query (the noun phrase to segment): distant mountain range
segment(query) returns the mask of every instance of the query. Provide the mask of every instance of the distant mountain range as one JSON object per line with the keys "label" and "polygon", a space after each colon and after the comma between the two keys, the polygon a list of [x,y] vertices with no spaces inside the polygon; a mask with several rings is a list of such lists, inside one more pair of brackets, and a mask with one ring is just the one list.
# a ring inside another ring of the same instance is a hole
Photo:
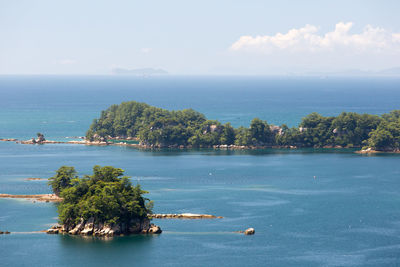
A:
{"label": "distant mountain range", "polygon": [[386,69],[378,71],[366,71],[355,69],[341,71],[333,72],[307,72],[302,75],[307,76],[363,76],[384,77],[395,77],[400,76],[400,67],[396,67],[394,68]]}
{"label": "distant mountain range", "polygon": [[145,76],[154,75],[164,75],[168,74],[168,72],[162,69],[147,68],[131,69],[119,68],[115,68],[111,70],[113,74],[124,75]]}
{"label": "distant mountain range", "polygon": [[[342,71],[325,72],[321,71],[321,72],[312,71],[306,72],[294,72],[285,74],[288,76],[309,76],[332,77],[336,76],[341,77],[400,77],[400,67],[396,67],[394,68],[387,69],[376,71],[367,71],[356,69],[340,70]],[[153,76],[166,75],[170,74],[165,70],[160,68],[159,69],[153,68],[141,68],[135,69],[117,68],[112,69],[112,74],[119,75],[142,76]]]}

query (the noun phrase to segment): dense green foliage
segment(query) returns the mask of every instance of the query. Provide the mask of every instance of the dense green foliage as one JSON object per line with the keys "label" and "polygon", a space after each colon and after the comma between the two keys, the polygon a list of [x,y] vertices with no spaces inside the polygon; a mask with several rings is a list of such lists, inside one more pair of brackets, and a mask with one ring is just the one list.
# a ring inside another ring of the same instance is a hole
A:
{"label": "dense green foliage", "polygon": [[101,114],[100,118],[94,121],[87,133],[87,140],[104,139],[118,137],[126,138],[131,137],[138,138],[141,144],[154,147],[175,147],[179,146],[200,147],[211,147],[215,145],[225,145],[252,146],[256,147],[267,146],[323,147],[328,146],[357,147],[368,146],[374,149],[385,150],[399,148],[400,111],[398,110],[381,116],[348,112],[344,112],[336,117],[325,117],[317,113],[312,113],[304,118],[298,128],[290,128],[285,125],[278,126],[270,125],[265,121],[256,118],[251,121],[249,128],[241,127],[235,129],[229,123],[223,124],[214,120],[207,120],[204,115],[191,109],[179,111],[171,111],[132,101],[112,106]]}
{"label": "dense green foliage", "polygon": [[385,115],[384,113],[382,122],[378,125],[377,129],[375,129],[370,133],[370,137],[368,141],[368,146],[374,149],[379,150],[389,150],[400,149],[400,110],[397,110]]}
{"label": "dense green foliage", "polygon": [[82,218],[86,220],[93,217],[95,221],[107,224],[128,223],[132,219],[139,219],[146,218],[148,213],[151,213],[151,208],[152,202],[142,196],[146,191],[141,190],[140,185],[133,186],[129,180],[129,177],[123,176],[124,170],[108,166],[102,167],[98,166],[94,166],[93,171],[93,175],[86,175],[82,178],[78,178],[73,167],[62,166],[57,172],[56,177],[50,184],[55,192],[60,189],[60,196],[64,199],[58,207],[60,223],[67,225],[74,225]]}
{"label": "dense green foliage", "polygon": [[60,196],[60,193],[62,190],[71,186],[71,182],[72,180],[77,178],[75,169],[73,167],[63,166],[56,171],[56,175],[50,178],[48,183],[52,188],[53,192],[58,196]]}

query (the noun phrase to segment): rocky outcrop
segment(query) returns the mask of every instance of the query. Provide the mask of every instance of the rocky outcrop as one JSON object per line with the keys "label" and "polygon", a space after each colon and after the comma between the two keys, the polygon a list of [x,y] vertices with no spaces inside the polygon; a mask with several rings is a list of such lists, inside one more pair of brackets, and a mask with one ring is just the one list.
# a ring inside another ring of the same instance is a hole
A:
{"label": "rocky outcrop", "polygon": [[57,227],[53,227],[51,228],[46,231],[46,233],[51,234],[58,234],[59,233],[59,229]]}
{"label": "rocky outcrop", "polygon": [[255,229],[253,228],[249,228],[243,231],[236,231],[236,233],[239,233],[247,235],[254,235],[255,233]]}
{"label": "rocky outcrop", "polygon": [[36,141],[35,139],[36,143],[41,143],[45,141],[46,141],[46,140],[43,134],[39,133],[38,132],[37,137]]}
{"label": "rocky outcrop", "polygon": [[89,219],[84,226],[84,228],[81,232],[82,235],[92,235],[94,231],[94,218],[92,217],[90,218]]}
{"label": "rocky outcrop", "polygon": [[150,219],[146,218],[142,219],[132,219],[129,224],[123,223],[112,225],[108,225],[100,222],[96,222],[94,218],[92,217],[87,220],[81,219],[80,222],[75,225],[57,225],[52,227],[46,231],[49,234],[66,234],[75,235],[98,236],[113,236],[133,234],[160,234],[162,231],[160,227],[156,225],[150,223]]}
{"label": "rocky outcrop", "polygon": [[91,141],[98,142],[106,142],[107,144],[107,139],[104,137],[97,134],[94,134]]}
{"label": "rocky outcrop", "polygon": [[[11,139],[21,144],[79,144],[83,145],[104,146],[124,146],[131,147],[139,149],[158,149],[162,148],[183,149],[191,149],[196,147],[189,145],[184,145],[172,144],[168,145],[162,144],[149,144],[144,142],[140,142],[137,138],[129,137],[125,139],[118,139],[115,137],[108,139],[113,140],[120,140],[120,142],[108,142],[106,138],[98,138],[92,141],[86,140],[76,140],[64,142],[62,141],[55,141],[47,140],[37,143],[35,139],[24,141],[19,141],[15,139]],[[295,145],[261,145],[263,144],[248,146],[234,145],[220,144],[222,145],[205,146],[200,148],[210,148],[226,150],[243,150],[266,149],[272,148],[275,149],[296,149],[299,147]],[[134,140],[139,142],[138,144],[124,142],[124,140]],[[278,129],[278,134],[283,133],[282,129]],[[0,141],[10,141],[5,139],[0,139]],[[334,148],[342,148],[337,146]]]}
{"label": "rocky outcrop", "polygon": [[25,180],[30,181],[45,180],[49,180],[46,178],[27,178]]}
{"label": "rocky outcrop", "polygon": [[184,213],[180,214],[154,214],[148,215],[155,219],[207,219],[224,218],[221,216],[217,216],[205,214],[199,214],[187,213]]}
{"label": "rocky outcrop", "polygon": [[36,139],[32,138],[31,140],[21,141],[17,141],[17,143],[24,144],[62,144],[67,143],[69,142],[56,141],[46,140],[38,142]]}
{"label": "rocky outcrop", "polygon": [[18,141],[18,139],[12,138],[0,138],[0,141],[13,142]]}
{"label": "rocky outcrop", "polygon": [[43,134],[39,133],[38,132],[36,140],[35,138],[31,138],[30,140],[22,141],[20,141],[20,143],[25,144],[42,144],[46,142],[46,140]]}
{"label": "rocky outcrop", "polygon": [[48,202],[61,202],[62,200],[63,199],[59,197],[54,194],[47,194],[29,195],[18,195],[4,194],[0,194],[0,198],[15,198],[28,199],[37,201]]}
{"label": "rocky outcrop", "polygon": [[253,228],[249,228],[245,230],[244,233],[246,235],[254,235],[255,233],[255,229]]}
{"label": "rocky outcrop", "polygon": [[149,229],[148,232],[149,233],[154,234],[158,234],[162,232],[161,228],[159,226],[155,225],[152,224]]}
{"label": "rocky outcrop", "polygon": [[72,235],[75,235],[81,232],[81,229],[82,231],[85,225],[85,221],[84,223],[83,217],[79,223],[74,226],[76,227],[70,227],[72,228],[68,233]]}
{"label": "rocky outcrop", "polygon": [[359,150],[361,151],[356,151],[356,153],[362,154],[366,154],[383,153],[400,153],[400,149],[388,148],[380,150],[376,150],[372,148],[366,148],[368,149]]}

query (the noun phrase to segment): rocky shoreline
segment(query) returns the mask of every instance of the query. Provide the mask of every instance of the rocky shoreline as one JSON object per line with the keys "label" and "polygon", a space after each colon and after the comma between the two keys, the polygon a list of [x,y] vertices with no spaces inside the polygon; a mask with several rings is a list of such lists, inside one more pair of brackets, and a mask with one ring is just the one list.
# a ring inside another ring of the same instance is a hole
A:
{"label": "rocky shoreline", "polygon": [[[111,140],[119,140],[120,142],[94,141],[83,140],[75,141],[57,141],[45,140],[41,141],[25,140],[20,140],[12,138],[4,139],[3,137],[0,141],[11,142],[15,142],[19,144],[77,144],[99,146],[121,146],[132,147],[140,149],[161,149],[165,148],[170,149],[191,149],[196,148],[190,145],[186,146],[182,145],[174,145],[164,146],[154,145],[140,144],[142,143],[135,144],[124,142],[130,140],[124,140],[112,138]],[[290,145],[286,145],[278,146],[280,145],[262,146],[250,146],[228,145],[215,145],[208,147],[200,147],[208,149],[235,150],[246,150],[269,149],[296,149],[303,148],[296,146]],[[317,147],[313,148],[334,148],[338,149],[349,148],[359,148],[357,147],[345,147],[337,145],[336,146],[330,145],[329,146]]]}
{"label": "rocky shoreline", "polygon": [[[171,149],[193,149],[194,147],[190,145],[170,145],[166,146],[158,145],[151,145],[142,143],[141,144],[137,138],[129,137],[108,137],[108,140],[112,140],[115,142],[109,142],[106,138],[102,138],[98,137],[95,141],[91,141],[87,140],[83,137],[78,138],[84,140],[60,141],[56,141],[46,140],[42,134],[38,133],[38,139],[33,138],[29,140],[20,140],[13,138],[6,138],[0,139],[0,141],[11,142],[15,142],[21,144],[67,144],[78,144],[94,146],[123,146],[136,148],[141,149],[164,149],[162,148]],[[246,150],[269,149],[297,149],[302,148],[301,146],[291,145],[281,145],[259,146],[249,146],[229,145],[216,145],[208,147],[200,147],[208,149],[233,150]],[[369,153],[400,153],[400,151],[387,150],[383,151],[377,151],[370,149],[356,151],[356,153],[362,153],[360,154]],[[349,148],[362,148],[360,147],[345,147],[338,145],[327,145],[322,147],[313,147],[316,148],[338,149]],[[139,143],[128,143],[132,141],[136,141]]]}
{"label": "rocky shoreline", "polygon": [[356,151],[356,153],[361,154],[368,154],[385,153],[400,153],[400,150],[397,149],[393,150],[374,150],[370,148],[366,149],[365,149],[358,151]]}
{"label": "rocky shoreline", "polygon": [[96,223],[94,218],[92,217],[85,221],[83,218],[78,224],[64,225],[57,225],[52,227],[45,232],[48,234],[68,234],[73,235],[96,236],[108,236],[106,237],[134,234],[158,234],[162,233],[161,227],[150,223],[150,219],[146,218],[140,219],[134,219],[130,220],[129,224],[122,223],[113,225],[110,225],[102,223]]}

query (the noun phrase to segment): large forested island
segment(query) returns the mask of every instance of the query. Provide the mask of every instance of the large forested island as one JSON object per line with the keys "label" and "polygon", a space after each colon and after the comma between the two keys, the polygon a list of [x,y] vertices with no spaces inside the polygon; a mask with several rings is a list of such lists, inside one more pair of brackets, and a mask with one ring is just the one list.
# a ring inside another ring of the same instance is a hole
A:
{"label": "large forested island", "polygon": [[151,214],[152,202],[142,196],[147,192],[142,190],[139,185],[133,186],[130,181],[129,177],[123,176],[124,170],[108,166],[102,167],[98,166],[94,166],[93,171],[93,175],[86,175],[79,179],[74,167],[62,166],[50,180],[49,184],[56,195],[62,198],[62,200],[58,207],[59,217],[61,226],[50,229],[47,233],[68,233],[74,235],[79,234],[84,235],[107,236],[136,233],[160,233],[161,229],[157,226],[150,224],[150,220],[147,214]]}
{"label": "large forested island", "polygon": [[344,112],[336,117],[324,117],[317,113],[313,113],[303,118],[298,127],[290,128],[284,124],[280,126],[272,125],[263,120],[256,118],[251,121],[249,128],[242,127],[236,128],[232,127],[230,123],[223,124],[215,120],[207,120],[204,115],[191,109],[187,109],[179,111],[170,111],[134,101],[124,102],[119,105],[113,105],[106,110],[102,111],[99,119],[95,119],[86,134],[87,140],[94,141],[112,139],[137,139],[142,146],[159,148],[166,147],[224,147],[228,146],[257,147],[363,147],[370,150],[385,151],[398,151],[400,147],[400,110],[396,110],[382,116]]}

